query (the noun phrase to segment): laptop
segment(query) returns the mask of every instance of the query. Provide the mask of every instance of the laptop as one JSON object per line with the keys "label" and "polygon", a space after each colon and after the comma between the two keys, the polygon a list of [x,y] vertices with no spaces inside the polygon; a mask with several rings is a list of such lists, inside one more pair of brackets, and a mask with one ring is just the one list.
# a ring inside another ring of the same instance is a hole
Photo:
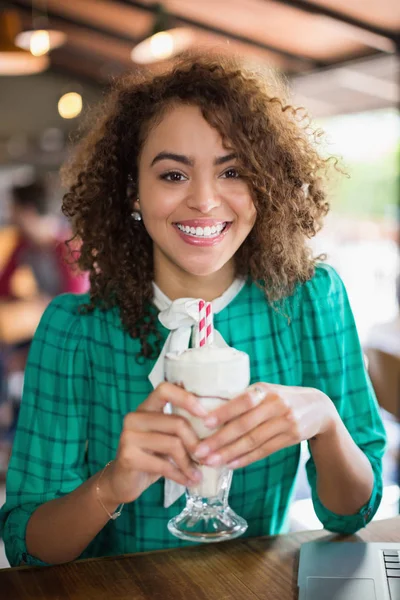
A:
{"label": "laptop", "polygon": [[301,546],[298,578],[299,600],[400,600],[400,543],[374,543],[314,541],[305,543]]}

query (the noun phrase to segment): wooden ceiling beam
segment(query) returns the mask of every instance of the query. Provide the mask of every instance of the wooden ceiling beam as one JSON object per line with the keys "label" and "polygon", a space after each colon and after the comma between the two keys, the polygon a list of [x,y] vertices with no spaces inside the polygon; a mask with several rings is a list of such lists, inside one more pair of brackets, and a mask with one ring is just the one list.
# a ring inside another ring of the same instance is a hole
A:
{"label": "wooden ceiling beam", "polygon": [[[229,38],[271,53],[283,58],[298,66],[299,70],[309,71],[318,68],[322,68],[328,64],[324,61],[314,60],[296,53],[289,52],[272,45],[263,43],[248,37],[217,27],[212,26],[194,19],[186,18],[178,14],[172,13],[168,11],[168,15],[177,25],[180,24],[186,25],[224,37]],[[90,23],[86,20],[82,19],[77,15],[76,19],[60,14],[52,9],[48,8],[46,12],[51,20],[56,20],[67,25],[72,25],[84,27],[93,32],[109,36],[120,41],[126,41],[134,44],[138,43],[142,39],[136,39],[132,36],[117,32],[110,28],[102,27]],[[116,9],[119,3],[134,9],[145,11],[149,13],[156,14],[157,8],[156,4],[149,5],[139,1],[131,0],[118,0],[113,3]],[[31,7],[23,0],[7,0],[7,4],[27,13],[31,14]]]}
{"label": "wooden ceiling beam", "polygon": [[[241,35],[226,29],[211,25],[195,19],[189,18],[166,9],[168,16],[178,24],[185,25],[203,30],[223,37],[230,38],[248,45],[256,47],[278,55],[292,61],[294,60],[303,63],[304,69],[311,69],[325,66],[327,63],[285,50],[269,44],[264,43],[246,36]],[[148,4],[138,0],[118,0],[118,3],[155,14],[156,14],[159,7],[159,3]]]}
{"label": "wooden ceiling beam", "polygon": [[[386,38],[395,42],[398,47],[400,38],[400,31],[392,31],[379,27],[368,22],[351,16],[339,11],[323,6],[323,5],[311,3],[306,0],[272,0],[274,2],[288,6],[309,13],[328,17],[332,19],[358,28],[370,33]],[[270,2],[270,0],[261,0],[264,2]]]}
{"label": "wooden ceiling beam", "polygon": [[[131,35],[118,32],[110,28],[94,25],[78,16],[75,19],[61,14],[51,9],[47,9],[46,12],[50,20],[50,24],[54,20],[69,26],[78,26],[86,29],[92,32],[108,36],[108,37],[133,44],[138,43],[140,40]],[[7,0],[6,3],[10,8],[12,7],[17,9],[26,14],[32,15],[32,8],[27,3],[22,0]]]}

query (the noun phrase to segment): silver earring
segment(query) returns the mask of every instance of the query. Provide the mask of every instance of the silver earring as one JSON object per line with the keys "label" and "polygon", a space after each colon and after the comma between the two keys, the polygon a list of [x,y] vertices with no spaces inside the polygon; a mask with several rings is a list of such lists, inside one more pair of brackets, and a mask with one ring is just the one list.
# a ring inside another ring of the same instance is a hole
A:
{"label": "silver earring", "polygon": [[[131,217],[137,222],[142,221],[142,217],[140,211],[136,210],[135,210],[131,213]],[[137,202],[139,205],[139,198],[137,198]]]}

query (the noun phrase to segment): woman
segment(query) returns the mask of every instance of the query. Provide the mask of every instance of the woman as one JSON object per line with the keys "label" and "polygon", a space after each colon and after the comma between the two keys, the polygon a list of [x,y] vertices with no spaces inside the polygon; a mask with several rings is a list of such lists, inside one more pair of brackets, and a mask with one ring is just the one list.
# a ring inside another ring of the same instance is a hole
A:
{"label": "woman", "polygon": [[[331,267],[318,265],[307,245],[328,209],[322,183],[328,163],[319,157],[307,126],[260,78],[220,59],[185,60],[163,75],[121,79],[63,175],[70,190],[64,197],[64,211],[71,219],[82,244],[79,265],[90,272],[91,296],[62,295],[51,303],[35,335],[28,366],[18,434],[8,476],[7,502],[2,511],[2,529],[10,564],[57,563],[87,557],[185,545],[167,532],[167,521],[184,507],[183,497],[165,508],[164,478],[183,486],[199,480],[193,455],[206,464],[229,464],[235,469],[229,505],[249,522],[248,536],[284,532],[298,465],[301,440],[309,440],[311,455],[307,468],[315,509],[326,529],[351,533],[368,523],[377,509],[382,494],[381,463],[385,439],[373,392],[366,374],[354,322],[342,282]],[[194,396],[162,380],[161,348],[170,331],[158,321],[158,310],[185,296],[220,303],[214,324],[228,344],[250,354],[253,388],[208,416],[207,424],[220,430],[201,445],[187,421],[162,411],[168,402],[204,417]]]}

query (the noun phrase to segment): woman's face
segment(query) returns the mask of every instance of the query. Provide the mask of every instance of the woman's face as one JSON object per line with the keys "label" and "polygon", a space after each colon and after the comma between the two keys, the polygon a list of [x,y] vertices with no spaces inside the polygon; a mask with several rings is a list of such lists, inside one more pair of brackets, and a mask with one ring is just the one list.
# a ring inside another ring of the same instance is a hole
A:
{"label": "woman's face", "polygon": [[139,159],[139,188],[140,208],[146,229],[153,241],[155,272],[184,273],[197,276],[206,276],[228,269],[232,270],[232,263],[234,255],[253,227],[256,217],[256,212],[247,182],[239,176],[234,148],[224,148],[219,132],[207,123],[198,107],[179,104],[170,108],[156,126],[150,129]]}

